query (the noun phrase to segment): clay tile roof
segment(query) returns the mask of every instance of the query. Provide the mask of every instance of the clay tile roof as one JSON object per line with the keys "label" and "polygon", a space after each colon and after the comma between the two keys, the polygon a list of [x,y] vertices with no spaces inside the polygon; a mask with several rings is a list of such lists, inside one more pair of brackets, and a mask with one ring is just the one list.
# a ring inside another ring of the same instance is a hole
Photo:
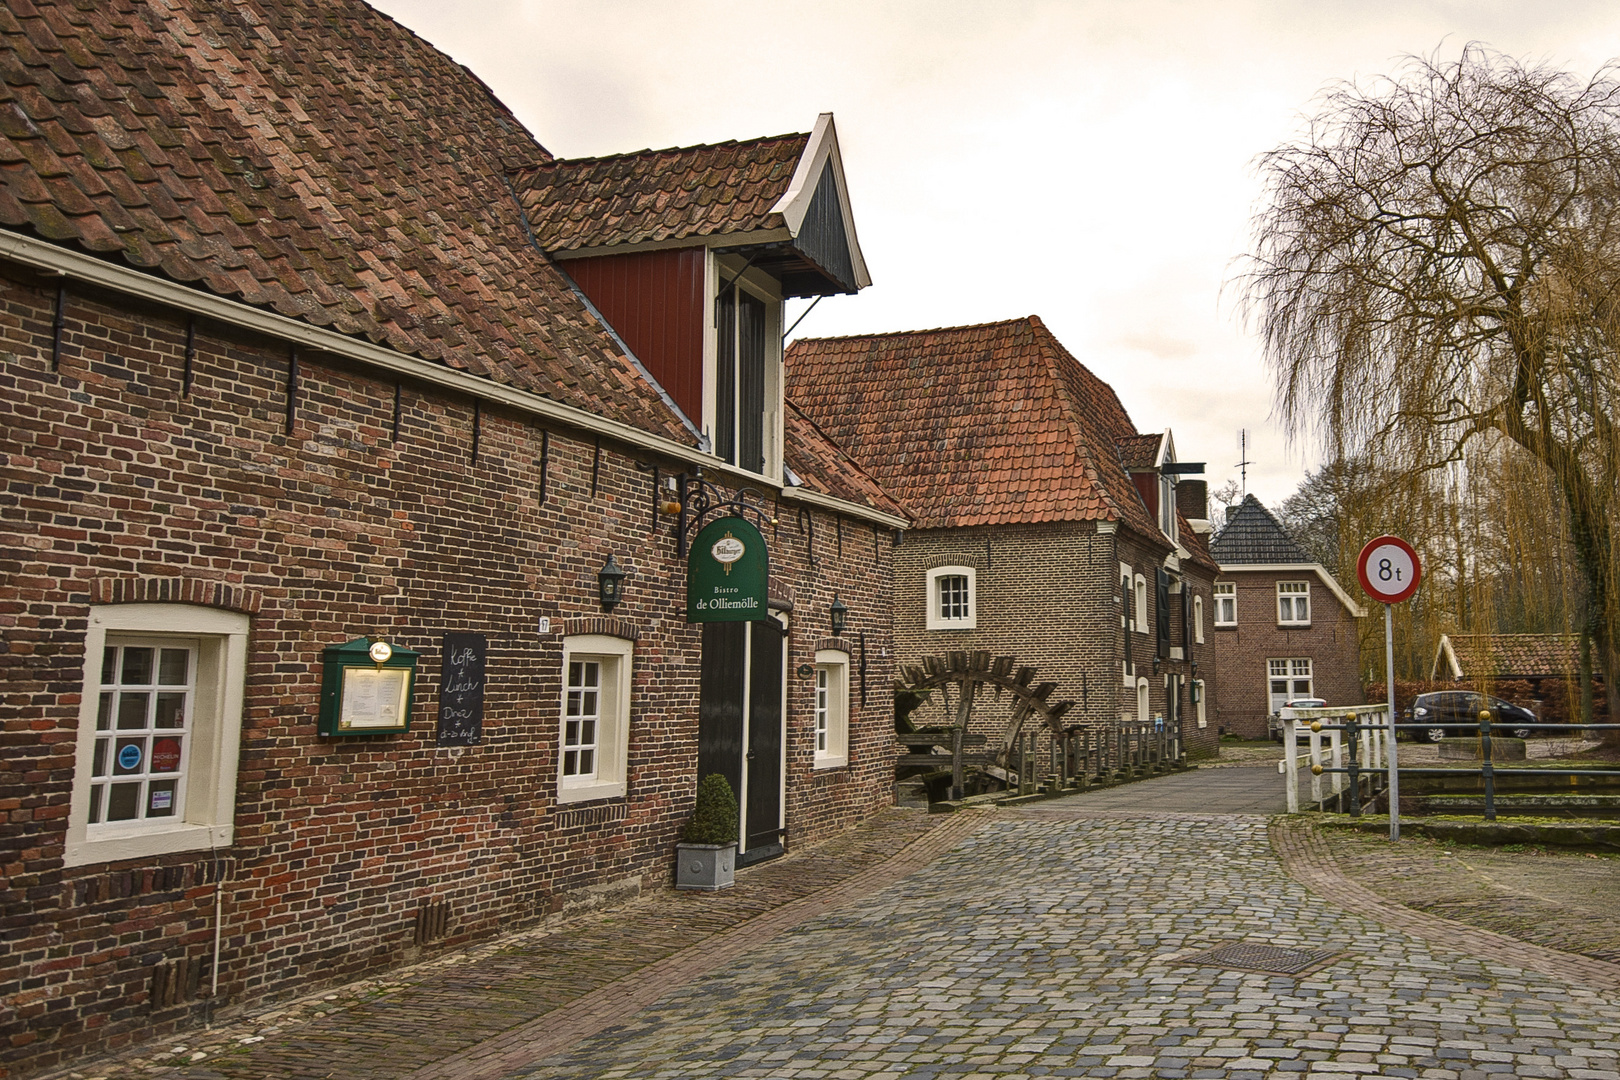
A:
{"label": "clay tile roof", "polygon": [[1313,564],[1318,561],[1296,543],[1277,520],[1251,493],[1235,508],[1228,512],[1225,525],[1209,546],[1210,555],[1222,566],[1250,564]]}
{"label": "clay tile roof", "polygon": [[747,141],[638,152],[607,157],[549,161],[516,169],[514,178],[538,241],[548,252],[787,228],[782,216],[770,210],[786,192],[811,136],[790,134]]}
{"label": "clay tile roof", "polygon": [[360,0],[278,0],[277,4],[22,0],[0,14],[4,47],[0,84],[0,225],[514,386],[684,442],[692,438],[527,237],[504,175],[508,165],[550,156],[472,73]]}
{"label": "clay tile roof", "polygon": [[1455,634],[1447,635],[1464,677],[1574,677],[1578,671],[1578,636],[1573,634]]}
{"label": "clay tile roof", "polygon": [[1150,538],[1161,538],[1119,462],[1118,443],[1137,434],[1114,392],[1070,355],[1037,317],[956,328],[793,342],[785,359],[790,398],[917,517],[917,528],[1075,520],[1118,520]]}
{"label": "clay tile roof", "polygon": [[787,463],[808,489],[901,518],[912,517],[905,508],[885,491],[876,480],[840,449],[790,400],[785,411],[785,444]]}
{"label": "clay tile roof", "polygon": [[1119,450],[1122,466],[1128,470],[1150,469],[1156,466],[1160,447],[1163,437],[1161,432],[1156,434],[1134,435],[1120,441]]}

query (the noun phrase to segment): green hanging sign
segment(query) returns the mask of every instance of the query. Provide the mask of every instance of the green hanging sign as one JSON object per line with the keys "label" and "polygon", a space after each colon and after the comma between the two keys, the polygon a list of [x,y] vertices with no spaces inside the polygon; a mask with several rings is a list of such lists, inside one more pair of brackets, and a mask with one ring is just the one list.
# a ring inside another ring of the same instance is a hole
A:
{"label": "green hanging sign", "polygon": [[768,618],[768,555],[763,537],[752,524],[740,517],[724,517],[711,522],[699,531],[688,554],[687,621],[692,622],[750,621]]}

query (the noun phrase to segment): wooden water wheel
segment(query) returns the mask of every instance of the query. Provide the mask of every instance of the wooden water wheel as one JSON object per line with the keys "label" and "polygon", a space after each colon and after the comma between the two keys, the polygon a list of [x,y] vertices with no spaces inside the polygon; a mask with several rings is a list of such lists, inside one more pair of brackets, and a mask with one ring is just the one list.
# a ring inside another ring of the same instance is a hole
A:
{"label": "wooden water wheel", "polygon": [[1011,754],[1026,724],[1032,721],[1045,725],[1054,737],[1062,735],[1060,720],[1074,705],[1074,701],[1050,701],[1056,682],[1034,682],[1036,668],[1018,665],[1013,656],[993,657],[989,651],[949,652],[944,658],[925,656],[919,665],[908,665],[903,669],[904,688],[915,692],[938,691],[937,707],[944,712],[944,726],[952,735],[952,785],[959,793],[963,785],[963,740],[977,705],[985,699],[984,690],[993,689],[996,697],[1007,704],[1007,716],[999,740],[989,748],[1000,771],[1008,770]]}

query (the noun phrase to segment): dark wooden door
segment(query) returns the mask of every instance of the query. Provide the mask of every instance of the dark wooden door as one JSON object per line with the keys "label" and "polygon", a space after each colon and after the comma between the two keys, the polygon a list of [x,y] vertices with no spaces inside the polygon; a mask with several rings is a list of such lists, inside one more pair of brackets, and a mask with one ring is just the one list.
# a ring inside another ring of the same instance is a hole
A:
{"label": "dark wooden door", "polygon": [[783,733],[782,694],[782,634],[780,626],[773,618],[744,624],[751,628],[748,733],[748,747],[745,756],[747,778],[746,839],[738,860],[744,864],[782,853],[782,803],[781,798]]}
{"label": "dark wooden door", "polygon": [[699,717],[698,779],[715,772],[726,776],[739,798],[741,814],[738,865],[746,865],[782,853],[783,631],[775,619],[704,624]]}
{"label": "dark wooden door", "polygon": [[747,653],[747,623],[737,622],[704,623],[700,696],[698,780],[715,772],[724,775],[735,793],[743,793],[744,695]]}

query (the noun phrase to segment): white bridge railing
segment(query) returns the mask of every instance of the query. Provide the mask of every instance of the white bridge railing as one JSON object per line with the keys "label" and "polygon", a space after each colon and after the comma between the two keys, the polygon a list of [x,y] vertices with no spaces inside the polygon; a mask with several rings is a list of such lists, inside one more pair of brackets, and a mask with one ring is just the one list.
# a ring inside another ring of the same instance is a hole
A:
{"label": "white bridge railing", "polygon": [[[1377,772],[1386,768],[1388,741],[1391,737],[1388,704],[1314,709],[1282,709],[1284,758],[1277,765],[1284,776],[1288,813],[1298,813],[1300,809],[1299,769],[1320,765],[1323,769],[1343,770],[1347,763],[1347,745],[1343,728],[1353,718],[1357,726],[1355,758],[1362,773],[1374,785]],[[1346,772],[1336,771],[1324,774],[1313,773],[1310,778],[1310,798],[1319,806],[1348,789],[1350,782]],[[1303,760],[1298,740],[1307,739]],[[1312,722],[1320,722],[1323,731],[1311,731]]]}

